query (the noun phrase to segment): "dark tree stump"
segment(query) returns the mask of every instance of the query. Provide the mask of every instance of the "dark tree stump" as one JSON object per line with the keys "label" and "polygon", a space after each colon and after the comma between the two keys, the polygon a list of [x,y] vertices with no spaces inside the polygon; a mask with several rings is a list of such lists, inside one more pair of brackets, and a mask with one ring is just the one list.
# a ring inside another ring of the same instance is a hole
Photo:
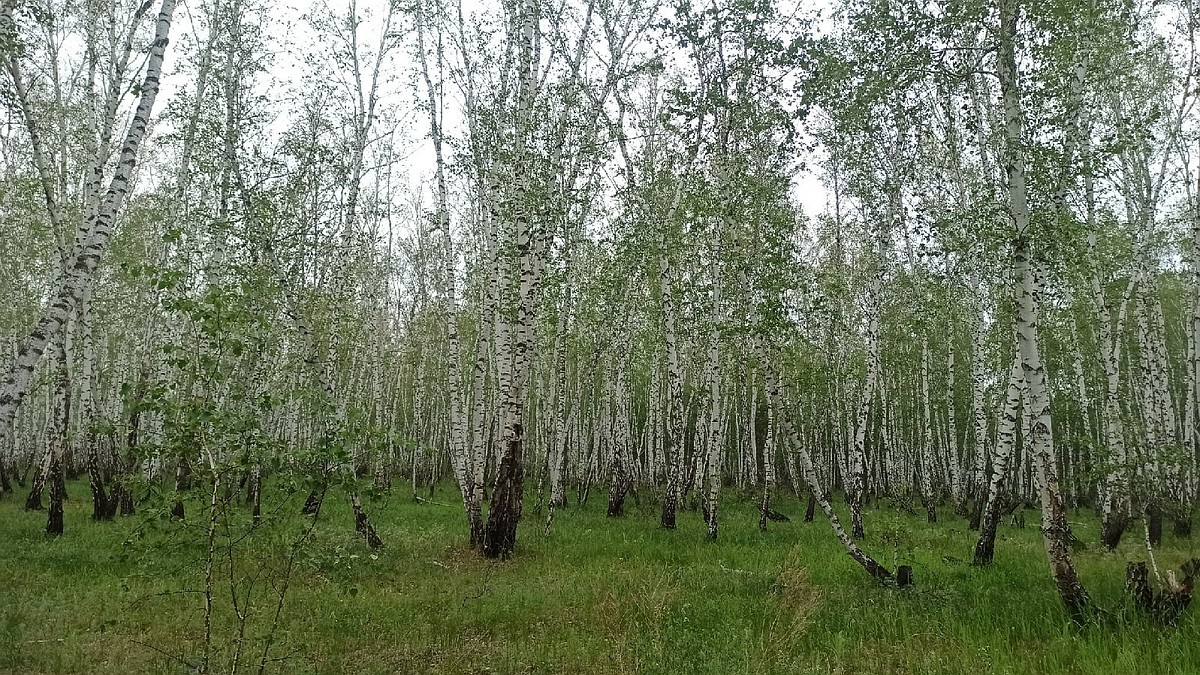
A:
{"label": "dark tree stump", "polygon": [[111,520],[115,518],[122,501],[125,490],[124,486],[118,481],[113,483],[112,487],[108,495],[107,502],[105,506],[106,510],[105,517],[106,520]]}
{"label": "dark tree stump", "polygon": [[710,539],[715,540],[717,535],[717,528],[714,527],[712,519],[713,514],[710,511],[706,502],[701,502],[699,505],[703,519],[706,525],[706,534]]}
{"label": "dark tree stump", "polygon": [[609,517],[620,517],[624,515],[624,503],[627,492],[626,488],[614,485],[610,492],[606,515]]}
{"label": "dark tree stump", "polygon": [[105,490],[103,480],[97,467],[93,467],[88,470],[89,478],[89,487],[92,495],[93,503],[93,510],[92,519],[96,521],[112,520],[112,515],[115,510],[110,508],[109,504],[111,497]]}
{"label": "dark tree stump", "polygon": [[373,549],[377,549],[382,547],[383,543],[369,519],[366,513],[360,508],[356,508],[355,515],[356,531],[364,537],[369,547]]}
{"label": "dark tree stump", "polygon": [[624,504],[629,488],[629,481],[625,473],[624,466],[620,459],[614,457],[613,468],[613,476],[610,488],[606,517],[620,517],[624,515]]}
{"label": "dark tree stump", "polygon": [[364,537],[369,547],[373,549],[381,548],[383,544],[368,516],[362,506],[357,492],[350,492],[349,497],[355,519],[355,528],[358,533]]}
{"label": "dark tree stump", "polygon": [[35,473],[28,496],[25,503],[25,509],[39,511],[43,509],[42,498],[44,490],[46,477],[40,470]]}
{"label": "dark tree stump", "polygon": [[896,580],[897,586],[902,588],[907,587],[911,587],[914,583],[912,566],[907,565],[902,565],[897,568],[897,573]]}
{"label": "dark tree stump", "polygon": [[1197,573],[1200,572],[1200,559],[1194,558],[1185,562],[1180,568],[1184,576],[1183,582],[1178,581],[1173,570],[1167,572],[1167,587],[1157,592],[1150,586],[1148,569],[1145,562],[1127,562],[1126,578],[1127,576],[1126,590],[1140,609],[1156,620],[1167,625],[1175,625],[1193,598]]}

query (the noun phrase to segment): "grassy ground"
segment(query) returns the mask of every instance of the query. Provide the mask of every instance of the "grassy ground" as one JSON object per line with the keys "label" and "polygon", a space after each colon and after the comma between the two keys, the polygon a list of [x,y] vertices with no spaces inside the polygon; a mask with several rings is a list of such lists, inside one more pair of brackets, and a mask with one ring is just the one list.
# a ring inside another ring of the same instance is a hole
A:
{"label": "grassy ground", "polygon": [[[754,506],[731,500],[723,506],[720,541],[707,542],[699,515],[686,512],[677,531],[660,530],[653,505],[631,506],[625,519],[606,519],[602,494],[585,506],[560,511],[552,537],[544,538],[532,506],[521,529],[518,556],[504,564],[483,561],[465,547],[462,508],[388,498],[366,504],[388,547],[374,554],[354,538],[348,506],[333,495],[296,562],[266,670],[285,673],[1117,673],[1200,673],[1200,606],[1192,609],[1178,629],[1163,630],[1132,616],[1112,627],[1072,628],[1053,591],[1036,528],[1002,527],[995,566],[983,570],[967,565],[974,540],[964,521],[945,515],[938,526],[885,508],[867,513],[868,549],[887,565],[913,564],[917,587],[901,591],[875,587],[838,546],[826,522],[802,523],[802,504],[781,499],[777,507],[794,518],[760,533]],[[49,541],[43,536],[44,514],[25,513],[14,498],[0,502],[0,673],[114,673],[189,672],[202,659],[204,532],[197,501],[185,526],[140,514],[114,523],[92,524],[86,484],[71,484],[64,538]],[[251,597],[239,670],[257,671],[277,598],[268,581],[279,583],[289,552],[309,521],[288,515],[276,518],[234,547],[236,588]],[[1083,579],[1096,600],[1120,612],[1125,560],[1146,558],[1135,536],[1109,555],[1090,546],[1076,555]],[[219,569],[215,590],[213,672],[228,671],[237,642],[228,571]],[[1164,570],[1197,553],[1197,544],[1168,536],[1157,558]],[[270,501],[280,514],[295,514],[303,497],[274,494]],[[1079,515],[1075,533],[1089,543],[1098,536],[1095,520]],[[445,488],[432,499],[454,505],[454,494]]]}

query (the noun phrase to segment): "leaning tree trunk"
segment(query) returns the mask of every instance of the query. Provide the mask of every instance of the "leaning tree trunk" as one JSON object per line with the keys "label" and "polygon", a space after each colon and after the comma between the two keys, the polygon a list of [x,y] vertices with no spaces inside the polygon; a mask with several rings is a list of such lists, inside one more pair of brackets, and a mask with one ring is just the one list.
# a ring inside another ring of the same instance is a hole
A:
{"label": "leaning tree trunk", "polygon": [[1043,513],[1042,532],[1052,574],[1062,600],[1070,615],[1076,620],[1084,620],[1089,608],[1088,594],[1080,581],[1071,557],[1070,548],[1073,539],[1060,489],[1052,436],[1050,402],[1046,382],[1046,370],[1041,360],[1037,334],[1039,282],[1035,279],[1021,235],[1014,246],[1014,267],[1023,288],[1018,315],[1018,346],[1029,397],[1030,441]]}
{"label": "leaning tree trunk", "polygon": [[[144,77],[140,89],[140,99],[121,148],[115,171],[104,199],[86,227],[90,235],[73,261],[54,298],[20,349],[16,359],[0,386],[0,447],[6,444],[17,408],[28,392],[34,369],[50,342],[56,339],[71,316],[82,293],[96,272],[116,218],[130,189],[141,143],[145,136],[159,87],[159,80],[176,0],[163,0],[158,17]],[[0,34],[6,33],[11,22],[11,12],[0,16]]]}
{"label": "leaning tree trunk", "polygon": [[[46,481],[49,475],[54,453],[50,442],[47,442],[37,467],[33,469],[34,473],[25,504],[25,510],[43,510],[42,498],[44,494]],[[48,440],[53,438],[53,433],[48,429]]]}
{"label": "leaning tree trunk", "polygon": [[[892,572],[861,550],[843,528],[820,484],[812,458],[790,419],[785,415],[780,415],[782,430],[799,459],[801,471],[816,502],[824,512],[836,536],[848,554],[873,578],[881,583],[890,582],[894,579]],[[763,364],[766,392],[775,405],[782,410],[783,401],[782,388],[779,378],[771,362],[767,360],[760,338],[756,338],[759,362]]]}

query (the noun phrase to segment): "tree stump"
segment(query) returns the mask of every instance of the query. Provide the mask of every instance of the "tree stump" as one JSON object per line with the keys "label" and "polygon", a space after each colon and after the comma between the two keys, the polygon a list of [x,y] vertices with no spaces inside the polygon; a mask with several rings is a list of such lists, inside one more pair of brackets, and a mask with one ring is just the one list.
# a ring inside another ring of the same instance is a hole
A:
{"label": "tree stump", "polygon": [[1156,592],[1150,585],[1148,569],[1145,562],[1128,562],[1126,572],[1126,590],[1139,608],[1156,620],[1167,625],[1175,625],[1179,618],[1190,603],[1194,593],[1196,576],[1200,571],[1200,559],[1194,558],[1183,563],[1180,570],[1184,575],[1183,582],[1178,581],[1173,570],[1168,570],[1166,576],[1166,588]]}

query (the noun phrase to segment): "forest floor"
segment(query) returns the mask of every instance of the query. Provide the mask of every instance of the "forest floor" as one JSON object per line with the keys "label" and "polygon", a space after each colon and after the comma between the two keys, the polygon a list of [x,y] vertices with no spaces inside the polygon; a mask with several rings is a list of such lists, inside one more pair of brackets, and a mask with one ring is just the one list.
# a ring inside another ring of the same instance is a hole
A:
{"label": "forest floor", "polygon": [[[729,498],[722,506],[720,538],[709,543],[699,514],[683,512],[676,532],[657,527],[658,505],[629,503],[625,518],[606,519],[604,494],[558,512],[551,537],[542,537],[543,516],[527,505],[514,560],[487,562],[467,548],[464,517],[453,489],[445,485],[424,504],[397,494],[365,503],[387,547],[371,552],[354,534],[348,503],[331,493],[319,522],[294,558],[293,573],[268,657],[268,673],[1014,673],[1200,674],[1200,603],[1188,611],[1179,628],[1163,629],[1144,621],[1123,603],[1124,562],[1146,559],[1139,522],[1116,553],[1099,552],[1096,523],[1091,514],[1074,513],[1075,534],[1088,545],[1076,553],[1081,575],[1096,601],[1117,612],[1107,625],[1078,629],[1069,622],[1051,584],[1034,512],[1026,512],[1029,528],[1001,527],[995,564],[985,570],[969,565],[975,534],[947,510],[935,526],[884,505],[866,513],[867,549],[884,563],[913,565],[917,586],[903,590],[876,587],[840,548],[824,519],[805,524],[801,502],[780,497],[774,505],[793,520],[760,533],[754,504]],[[70,483],[65,537],[49,541],[43,534],[45,514],[24,512],[20,499],[0,500],[0,673],[103,673],[194,672],[202,661],[206,527],[198,496],[184,525],[143,513],[111,523],[92,523],[86,483]],[[311,521],[296,514],[304,496],[272,492],[263,500],[273,514],[255,534],[234,546],[235,578],[250,598],[238,670],[257,671],[277,603],[269,579],[279,582],[294,542]],[[227,567],[215,571],[211,672],[228,672],[238,640]],[[1174,539],[1169,532],[1156,558],[1164,572],[1197,553],[1200,541]],[[239,506],[232,516],[235,540],[246,515]]]}

